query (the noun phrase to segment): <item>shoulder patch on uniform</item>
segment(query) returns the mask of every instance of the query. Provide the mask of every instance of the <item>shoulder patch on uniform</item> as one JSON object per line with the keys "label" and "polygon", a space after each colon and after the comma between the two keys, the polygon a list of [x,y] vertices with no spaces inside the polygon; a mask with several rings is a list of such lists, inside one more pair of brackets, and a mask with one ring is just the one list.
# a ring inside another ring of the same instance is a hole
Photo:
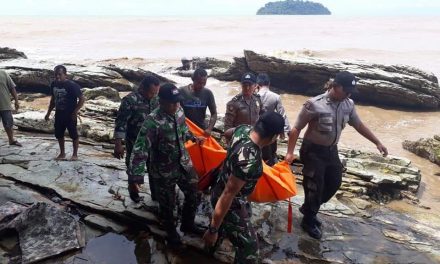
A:
{"label": "shoulder patch on uniform", "polygon": [[230,100],[232,101],[236,101],[240,99],[241,95],[239,94],[240,95],[236,95]]}

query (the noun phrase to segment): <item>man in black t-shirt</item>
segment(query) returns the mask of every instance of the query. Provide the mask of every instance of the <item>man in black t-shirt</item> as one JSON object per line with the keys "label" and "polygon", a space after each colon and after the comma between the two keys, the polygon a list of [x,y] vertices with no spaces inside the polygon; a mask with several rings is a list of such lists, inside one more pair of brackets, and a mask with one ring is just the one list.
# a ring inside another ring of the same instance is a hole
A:
{"label": "man in black t-shirt", "polygon": [[48,110],[44,120],[48,121],[51,113],[55,107],[55,136],[59,142],[60,150],[60,154],[54,159],[59,160],[64,160],[66,157],[64,135],[66,128],[73,143],[73,153],[71,159],[73,161],[78,159],[78,154],[79,138],[77,130],[77,116],[80,109],[83,106],[85,99],[82,93],[79,85],[72,81],[67,79],[67,70],[63,65],[59,65],[54,68],[55,80],[51,84],[51,98]]}
{"label": "man in black t-shirt", "polygon": [[[196,69],[192,75],[192,79],[193,83],[189,85],[182,87],[179,89],[183,98],[180,103],[184,111],[185,116],[193,122],[198,126],[204,130],[206,136],[210,136],[215,124],[217,120],[217,112],[215,100],[212,91],[206,88],[205,86],[208,78],[207,73],[204,69]],[[206,110],[208,107],[211,115],[208,126],[206,124],[205,120],[206,116]]]}

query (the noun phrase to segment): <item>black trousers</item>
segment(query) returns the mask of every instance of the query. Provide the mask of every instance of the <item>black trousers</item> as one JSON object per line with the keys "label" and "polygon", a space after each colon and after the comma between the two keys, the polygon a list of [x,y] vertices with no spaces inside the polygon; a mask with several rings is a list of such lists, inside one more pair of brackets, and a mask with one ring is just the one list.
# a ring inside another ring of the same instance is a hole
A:
{"label": "black trousers", "polygon": [[305,196],[304,204],[302,206],[305,218],[311,217],[317,214],[322,204],[330,200],[340,187],[342,179],[342,173],[343,167],[338,156],[338,151],[337,146],[332,146],[328,147],[311,143],[310,141],[304,140],[300,150],[300,158],[304,165],[303,170],[303,177],[304,175],[303,185]]}

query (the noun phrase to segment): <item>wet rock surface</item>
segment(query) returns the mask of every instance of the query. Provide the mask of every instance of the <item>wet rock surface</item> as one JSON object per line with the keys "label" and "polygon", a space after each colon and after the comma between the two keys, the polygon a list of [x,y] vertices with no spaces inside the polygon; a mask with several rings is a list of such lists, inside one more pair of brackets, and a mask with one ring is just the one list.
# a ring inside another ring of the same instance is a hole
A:
{"label": "wet rock surface", "polygon": [[[299,227],[301,216],[297,209],[303,199],[302,188],[298,186],[299,193],[293,200],[293,234],[287,234],[287,202],[281,202],[274,204],[253,204],[253,215],[252,220],[259,236],[260,245],[265,256],[280,264],[285,260],[310,263],[369,263],[382,260],[386,262],[401,263],[435,263],[439,261],[440,219],[434,215],[429,221],[421,222],[399,213],[388,210],[371,200],[367,201],[348,195],[342,191],[328,203],[323,206],[319,216],[324,222],[324,235],[321,242],[310,238]],[[143,188],[144,203],[136,204],[129,199],[126,187],[127,183],[123,161],[112,158],[110,151],[103,148],[101,144],[80,145],[80,161],[74,162],[53,160],[58,149],[57,143],[54,139],[33,137],[23,137],[19,139],[24,144],[23,148],[10,147],[4,139],[0,140],[0,182],[0,202],[19,200],[24,203],[27,191],[18,192],[21,198],[14,198],[12,189],[18,184],[24,184],[37,190],[51,190],[63,203],[68,202],[73,206],[86,210],[92,209],[99,215],[116,219],[121,223],[143,223],[137,226],[146,226],[159,242],[165,234],[158,224],[155,214],[157,205],[150,200],[148,183]],[[207,225],[210,212],[208,197],[204,197],[204,201],[200,207],[196,222],[201,225]],[[232,249],[229,242],[225,241],[215,255],[217,259],[229,262],[232,258]],[[171,263],[179,259],[178,255],[167,253],[166,248],[161,248],[155,257]],[[200,238],[183,236],[184,243],[193,248],[203,249],[203,243]],[[63,263],[74,263],[71,256],[64,258]],[[74,257],[85,258],[84,252]],[[67,144],[68,155],[71,147]],[[182,202],[181,193],[178,200]],[[201,255],[195,258],[206,258]]]}
{"label": "wet rock surface", "polygon": [[107,99],[111,101],[118,102],[121,100],[121,99],[117,90],[110,87],[97,87],[92,89],[88,88],[82,88],[81,90],[86,100],[101,99]]}
{"label": "wet rock surface", "polygon": [[402,143],[403,148],[417,155],[429,160],[434,163],[440,165],[440,135],[437,135],[432,138],[423,138],[416,141],[412,141],[406,140]]}
{"label": "wet rock surface", "polygon": [[49,204],[40,202],[33,205],[28,208],[22,208],[17,216],[7,223],[3,220],[0,226],[0,232],[10,229],[15,230],[18,234],[20,243],[21,255],[20,263],[31,263],[60,254],[67,251],[80,248],[85,245],[85,236],[83,228],[72,216]]}
{"label": "wet rock surface", "polygon": [[[109,62],[97,62],[90,62],[86,65],[68,63],[64,64],[66,67],[70,78],[84,88],[109,87],[116,89],[118,91],[131,91],[136,88],[146,75],[152,75],[158,77],[161,82],[173,82],[153,72],[139,68],[130,68],[113,64]],[[29,92],[50,94],[50,84],[53,80],[53,69],[56,65],[53,63],[45,61],[39,61],[28,59],[13,59],[15,60],[0,61],[0,69],[5,70],[11,77],[17,86],[18,91],[24,91]]]}
{"label": "wet rock surface", "polygon": [[[363,152],[351,149],[340,149],[339,153],[341,161],[346,169],[343,179],[341,190],[351,193],[357,197],[367,196],[370,199],[380,202],[388,202],[395,199],[407,198],[417,201],[416,195],[421,178],[421,174],[419,169],[413,166],[409,160],[403,158],[391,156],[385,158],[378,154]],[[87,101],[81,114],[78,124],[79,133],[84,137],[101,142],[111,142],[113,138],[114,122],[119,104],[115,102],[104,99]],[[20,130],[53,133],[53,119],[48,122],[44,120],[44,112],[38,112],[34,111],[14,115],[16,125]],[[284,157],[287,150],[286,141],[279,142],[278,153],[281,159]],[[295,170],[299,176],[297,179],[299,184],[302,182],[301,171],[302,165],[296,162]],[[216,131],[222,131],[222,115],[216,125]],[[297,151],[302,141],[298,141]],[[216,132],[215,135],[221,135]]]}
{"label": "wet rock surface", "polygon": [[438,110],[440,103],[440,91],[437,76],[412,67],[400,65],[384,65],[356,62],[326,61],[314,58],[305,58],[285,59],[258,54],[252,51],[244,51],[244,58],[236,58],[234,63],[228,68],[211,74],[220,80],[239,80],[243,72],[250,71],[268,73],[271,77],[271,84],[288,92],[299,93],[307,95],[317,95],[322,93],[325,83],[339,71],[348,70],[354,74],[359,80],[357,86],[360,94],[352,94],[353,99],[373,105],[380,105]]}
{"label": "wet rock surface", "polygon": [[0,61],[4,60],[17,59],[21,58],[26,59],[27,59],[27,56],[22,52],[18,51],[18,50],[6,47],[0,47]]}

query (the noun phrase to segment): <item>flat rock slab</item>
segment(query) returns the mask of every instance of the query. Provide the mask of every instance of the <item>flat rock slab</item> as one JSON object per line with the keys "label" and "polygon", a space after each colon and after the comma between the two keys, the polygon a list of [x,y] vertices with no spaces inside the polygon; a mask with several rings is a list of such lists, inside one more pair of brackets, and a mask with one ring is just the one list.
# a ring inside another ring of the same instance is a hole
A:
{"label": "flat rock slab", "polygon": [[6,229],[15,229],[18,233],[22,255],[21,262],[25,264],[42,260],[62,253],[74,249],[82,248],[85,244],[85,235],[82,226],[70,215],[53,206],[46,203],[36,203],[23,211],[16,217],[8,223],[1,226],[0,231]]}
{"label": "flat rock slab", "polygon": [[[289,260],[360,263],[364,263],[368,259],[384,259],[388,262],[405,262],[405,258],[420,263],[436,263],[435,258],[440,256],[439,246],[440,238],[436,233],[437,227],[430,221],[422,223],[404,215],[390,212],[382,208],[370,218],[362,218],[350,207],[335,198],[323,206],[319,217],[324,221],[323,238],[320,242],[310,238],[300,229],[301,215],[296,208],[303,202],[302,188],[298,186],[299,194],[293,198],[293,234],[286,234],[288,206],[286,202],[271,204],[253,204],[253,214],[252,221],[258,234],[262,253],[277,261]],[[5,181],[6,190],[13,188],[11,181],[19,182],[53,191],[64,200],[70,200],[75,204],[113,218],[136,220],[146,224],[154,234],[162,238],[165,234],[159,227],[154,213],[155,203],[150,200],[148,183],[143,187],[141,195],[144,196],[144,203],[134,204],[128,196],[124,161],[115,159],[100,145],[81,145],[79,151],[79,161],[53,161],[59,148],[56,140],[49,138],[23,137],[19,140],[24,144],[22,148],[9,146],[4,138],[0,138],[0,173],[9,179],[7,180],[0,178],[0,192],[3,187],[1,179]],[[203,203],[199,207],[196,222],[202,225],[207,225],[211,211],[208,197],[204,197]],[[233,259],[233,247],[226,240],[214,256],[219,259],[229,262]],[[200,238],[183,236],[184,243],[203,250],[203,242]],[[389,230],[400,230],[412,239],[402,239],[392,234]],[[370,207],[357,201],[359,207]],[[386,219],[378,217],[381,213],[386,215]],[[67,149],[69,155],[70,145],[66,145]],[[177,199],[182,203],[182,195]],[[356,253],[365,251],[365,255]],[[400,255],[392,254],[398,251]],[[380,241],[380,250],[377,242]]]}
{"label": "flat rock slab", "polygon": [[99,215],[92,214],[85,217],[84,220],[88,225],[94,226],[104,231],[110,232],[121,233],[128,229],[126,227]]}

